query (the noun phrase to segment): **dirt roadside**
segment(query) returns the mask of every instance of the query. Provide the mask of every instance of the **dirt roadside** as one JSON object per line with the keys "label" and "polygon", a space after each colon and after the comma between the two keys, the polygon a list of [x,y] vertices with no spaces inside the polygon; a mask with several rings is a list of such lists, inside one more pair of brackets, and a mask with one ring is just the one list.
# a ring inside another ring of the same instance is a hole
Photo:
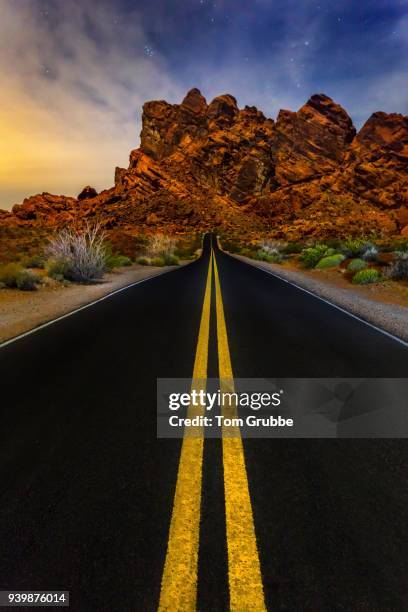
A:
{"label": "dirt roadside", "polygon": [[299,270],[289,264],[280,265],[258,261],[239,255],[233,255],[234,257],[257,267],[268,271],[303,288],[386,331],[408,343],[408,284],[391,281],[386,281],[377,284],[362,286],[355,286],[345,279],[339,270],[311,271]]}
{"label": "dirt roadside", "polygon": [[[59,284],[41,287],[38,291],[26,292],[13,289],[0,289],[0,344],[8,340],[103,297],[110,293],[141,280],[151,278],[175,269],[180,266],[162,267],[158,268],[138,265],[119,269],[106,274],[101,282],[89,285],[71,284],[65,287]],[[190,262],[184,262],[180,265],[184,265]]]}

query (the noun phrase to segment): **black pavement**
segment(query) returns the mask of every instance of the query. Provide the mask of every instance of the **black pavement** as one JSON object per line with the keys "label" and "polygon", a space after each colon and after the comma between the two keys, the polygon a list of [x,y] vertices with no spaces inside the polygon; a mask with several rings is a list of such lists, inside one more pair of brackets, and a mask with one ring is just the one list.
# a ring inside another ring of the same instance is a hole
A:
{"label": "black pavement", "polygon": [[[210,252],[210,238],[206,236],[203,257],[185,267],[144,282],[1,348],[0,543],[0,589],[70,590],[72,610],[84,612],[155,610],[158,603],[181,446],[181,440],[156,440],[156,377],[188,378],[192,373]],[[407,449],[405,440],[243,440],[267,610],[310,611],[403,611],[408,609],[408,524]],[[290,285],[219,251],[214,243],[223,296],[233,370],[235,377],[406,377],[408,351],[403,345]],[[228,610],[228,589],[221,449],[220,440],[205,440],[198,591],[199,610]],[[212,313],[209,374],[217,374],[214,318]]]}

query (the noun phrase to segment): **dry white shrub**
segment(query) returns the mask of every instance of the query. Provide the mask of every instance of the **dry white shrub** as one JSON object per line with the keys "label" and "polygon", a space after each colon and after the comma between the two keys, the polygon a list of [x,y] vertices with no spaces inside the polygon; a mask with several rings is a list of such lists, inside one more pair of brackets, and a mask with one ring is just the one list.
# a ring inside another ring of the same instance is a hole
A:
{"label": "dry white shrub", "polygon": [[274,255],[280,253],[280,252],[284,246],[287,246],[283,243],[275,240],[264,240],[260,241],[259,245],[262,250],[269,255]]}
{"label": "dry white shrub", "polygon": [[149,239],[148,253],[151,257],[160,256],[164,257],[173,255],[176,246],[176,242],[174,238],[167,236],[163,234],[155,234]]}
{"label": "dry white shrub", "polygon": [[88,282],[98,279],[102,277],[106,268],[105,232],[101,231],[101,227],[99,223],[92,225],[87,223],[84,229],[64,229],[57,234],[50,242],[46,249],[46,255],[54,261],[60,264],[64,270],[64,276],[68,279],[77,282]]}

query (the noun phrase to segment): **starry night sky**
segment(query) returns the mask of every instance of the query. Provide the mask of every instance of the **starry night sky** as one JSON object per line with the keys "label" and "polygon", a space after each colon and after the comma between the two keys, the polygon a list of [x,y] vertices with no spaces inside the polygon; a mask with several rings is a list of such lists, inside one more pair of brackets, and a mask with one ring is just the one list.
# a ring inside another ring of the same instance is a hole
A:
{"label": "starry night sky", "polygon": [[0,68],[2,79],[0,114],[1,140],[0,207],[8,207],[29,194],[43,190],[76,194],[85,183],[95,184],[98,189],[112,185],[114,165],[126,165],[129,150],[138,146],[141,106],[146,99],[163,99],[179,103],[187,90],[196,85],[208,99],[225,92],[234,94],[240,106],[255,105],[274,118],[280,108],[298,109],[313,93],[326,93],[346,108],[359,128],[375,110],[408,114],[408,0],[217,0],[132,0],[0,0]]}

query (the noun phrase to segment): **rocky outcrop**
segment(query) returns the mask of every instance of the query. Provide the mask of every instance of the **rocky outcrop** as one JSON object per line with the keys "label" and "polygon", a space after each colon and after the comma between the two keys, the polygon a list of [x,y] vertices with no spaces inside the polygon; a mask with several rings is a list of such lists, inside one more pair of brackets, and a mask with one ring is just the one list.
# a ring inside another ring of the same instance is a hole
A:
{"label": "rocky outcrop", "polygon": [[275,182],[276,186],[286,185],[334,171],[342,163],[347,148],[355,136],[355,129],[350,118],[342,108],[325,95],[314,95],[298,112],[283,111],[279,113],[276,125],[276,133],[272,145],[273,154],[275,165]]}
{"label": "rocky outcrop", "polygon": [[281,109],[275,122],[254,107],[239,108],[233,95],[223,94],[208,103],[199,90],[191,89],[180,104],[170,104],[164,100],[145,102],[143,109],[140,147],[131,152],[129,168],[115,168],[115,186],[98,194],[91,186],[84,188],[77,199],[44,193],[27,199],[14,207],[12,215],[0,215],[0,223],[11,223],[10,218],[22,223],[57,226],[73,219],[98,218],[107,228],[126,227],[129,231],[158,230],[178,232],[216,228],[229,232],[253,235],[263,233],[293,239],[375,232],[386,235],[408,235],[408,118],[397,114],[374,113],[357,135],[350,116],[341,106],[323,94],[314,95],[296,112]]}
{"label": "rocky outcrop", "polygon": [[377,112],[370,117],[354,140],[347,154],[346,161],[339,174],[338,179],[339,186],[350,191],[382,208],[395,209],[408,206],[408,118],[401,115]]}
{"label": "rocky outcrop", "polygon": [[72,220],[75,215],[77,204],[76,198],[56,195],[44,192],[44,193],[26,198],[21,205],[14,205],[12,209],[12,213],[18,220],[25,221],[34,221],[41,224],[54,226]]}
{"label": "rocky outcrop", "polygon": [[87,186],[83,188],[83,189],[80,193],[77,198],[80,202],[82,200],[91,199],[97,197],[98,193],[94,188],[90,186]]}

